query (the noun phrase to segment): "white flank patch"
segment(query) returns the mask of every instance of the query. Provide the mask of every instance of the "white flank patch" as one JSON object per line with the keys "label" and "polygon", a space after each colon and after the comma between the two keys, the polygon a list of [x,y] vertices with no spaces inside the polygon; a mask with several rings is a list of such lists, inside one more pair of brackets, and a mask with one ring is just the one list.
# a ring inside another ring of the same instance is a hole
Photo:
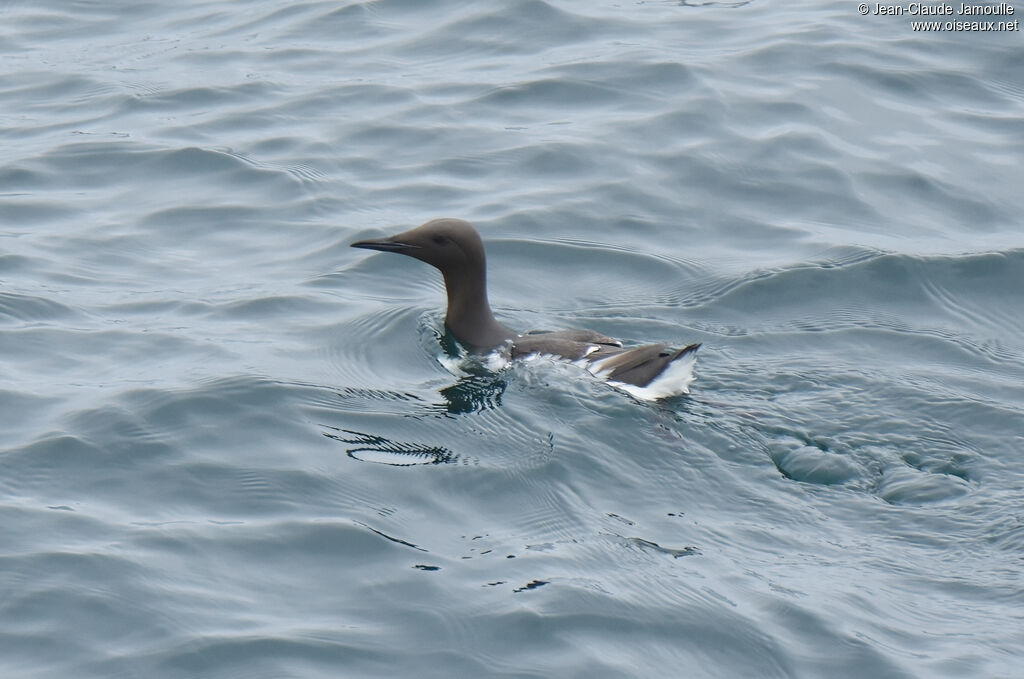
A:
{"label": "white flank patch", "polygon": [[671,362],[661,374],[645,387],[609,380],[610,384],[628,393],[641,400],[652,401],[671,396],[689,393],[689,386],[694,380],[693,370],[696,362],[696,351],[692,351]]}
{"label": "white flank patch", "polygon": [[[639,386],[607,378],[610,370],[602,368],[612,357],[589,363],[585,356],[570,363],[582,367],[596,377],[605,381],[610,385],[628,393],[640,400],[653,401],[663,398],[689,393],[689,386],[695,379],[693,372],[696,361],[696,351],[692,351],[671,362],[659,376],[646,386]],[[556,356],[534,354],[524,358],[532,359],[541,357],[566,362]]]}
{"label": "white flank patch", "polygon": [[[561,357],[549,354],[536,353],[521,357],[519,360],[526,362],[541,360],[578,366],[612,386],[628,393],[640,400],[653,401],[663,398],[689,393],[689,386],[695,378],[693,372],[696,361],[696,351],[692,351],[671,362],[662,373],[649,384],[643,387],[608,379],[607,375],[608,371],[600,368],[607,359],[590,363],[585,356],[574,361],[569,361]],[[442,355],[437,359],[446,370],[457,377],[479,372],[480,367],[492,372],[497,372],[509,366],[511,361],[507,347],[502,347],[484,356],[477,356],[464,353],[457,357]]]}

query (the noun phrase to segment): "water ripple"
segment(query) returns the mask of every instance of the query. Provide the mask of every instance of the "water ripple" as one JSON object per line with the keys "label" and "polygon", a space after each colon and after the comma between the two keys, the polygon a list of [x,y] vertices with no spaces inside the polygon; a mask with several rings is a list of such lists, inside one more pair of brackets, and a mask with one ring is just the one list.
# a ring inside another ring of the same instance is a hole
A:
{"label": "water ripple", "polygon": [[[186,2],[171,4],[8,3],[4,8],[0,182],[0,532],[0,675],[41,677],[186,676],[387,676],[667,676],[685,667],[696,676],[1015,676],[1017,655],[1024,370],[1020,174],[1024,84],[1016,33],[915,33],[905,17],[860,16],[845,3],[522,0],[497,5],[405,0]],[[349,249],[350,241],[403,230],[436,216],[468,217],[488,242],[491,299],[500,318],[515,328],[589,327],[633,341],[704,342],[692,394],[643,405],[568,366],[538,362],[458,376],[441,366],[444,291],[437,273],[419,262]]]}

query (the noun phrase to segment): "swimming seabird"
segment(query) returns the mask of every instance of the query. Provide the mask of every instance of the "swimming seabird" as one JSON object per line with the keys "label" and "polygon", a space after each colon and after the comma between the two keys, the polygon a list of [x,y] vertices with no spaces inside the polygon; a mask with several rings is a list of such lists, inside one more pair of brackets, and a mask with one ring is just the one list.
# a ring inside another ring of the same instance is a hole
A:
{"label": "swimming seabird", "polygon": [[444,279],[448,301],[445,324],[456,340],[472,354],[486,355],[496,351],[506,351],[511,358],[549,356],[574,362],[607,381],[641,399],[650,400],[688,392],[699,343],[675,349],[659,343],[626,348],[621,342],[590,330],[570,329],[564,331],[516,333],[495,319],[488,302],[486,283],[486,261],[483,243],[476,229],[467,221],[450,218],[433,219],[414,229],[380,240],[364,240],[352,243],[352,247],[398,253],[418,259],[439,269]]}

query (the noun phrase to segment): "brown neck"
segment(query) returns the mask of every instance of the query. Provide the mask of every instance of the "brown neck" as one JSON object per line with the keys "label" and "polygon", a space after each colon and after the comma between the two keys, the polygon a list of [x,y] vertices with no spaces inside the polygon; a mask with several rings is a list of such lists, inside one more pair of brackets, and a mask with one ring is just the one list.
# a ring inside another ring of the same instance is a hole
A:
{"label": "brown neck", "polygon": [[445,322],[449,329],[458,341],[473,353],[487,353],[513,337],[514,333],[497,321],[494,317],[488,302],[485,271],[481,268],[476,270],[462,270],[457,273],[445,272],[444,276],[448,299],[448,305]]}

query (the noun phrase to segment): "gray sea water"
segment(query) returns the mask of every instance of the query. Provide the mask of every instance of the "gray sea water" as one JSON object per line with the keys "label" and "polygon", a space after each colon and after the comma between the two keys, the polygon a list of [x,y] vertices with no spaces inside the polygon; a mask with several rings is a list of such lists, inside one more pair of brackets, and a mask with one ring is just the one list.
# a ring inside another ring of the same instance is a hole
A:
{"label": "gray sea water", "polygon": [[[0,677],[36,678],[525,677],[1021,677],[1024,660],[1024,46],[1020,31],[913,31],[911,16],[862,16],[852,0],[700,2],[610,0],[93,2],[54,0],[0,3]],[[397,232],[442,215],[474,221],[489,247],[491,298],[500,319],[516,329],[588,327],[634,342],[703,343],[691,395],[647,405],[563,365],[533,364],[458,379],[439,365],[444,287],[433,269],[409,259],[348,248],[350,241]]]}

